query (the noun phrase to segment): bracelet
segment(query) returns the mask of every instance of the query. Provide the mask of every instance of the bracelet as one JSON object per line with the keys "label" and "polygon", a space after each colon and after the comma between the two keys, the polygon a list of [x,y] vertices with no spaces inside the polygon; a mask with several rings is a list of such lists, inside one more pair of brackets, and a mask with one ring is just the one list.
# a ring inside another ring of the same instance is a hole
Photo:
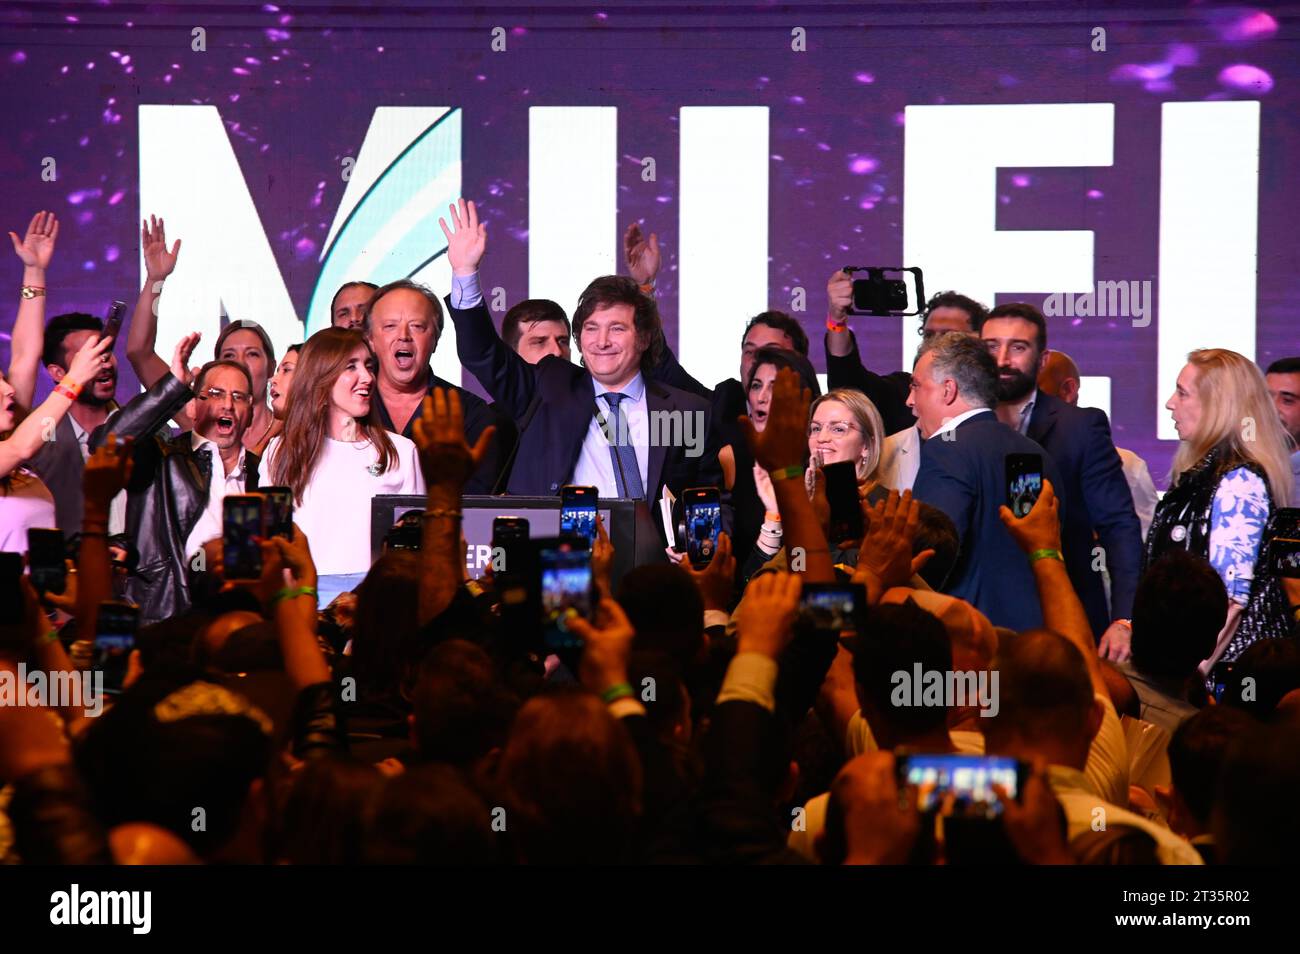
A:
{"label": "bracelet", "polygon": [[74,383],[67,385],[61,381],[53,388],[54,392],[62,395],[73,401],[77,400],[81,391],[81,386]]}
{"label": "bracelet", "polygon": [[37,640],[37,645],[47,645],[59,640],[59,630],[52,628]]}
{"label": "bracelet", "polygon": [[628,683],[624,682],[610,687],[600,694],[602,702],[608,705],[620,699],[634,697],[635,692],[632,686]]}
{"label": "bracelet", "polygon": [[773,481],[798,478],[803,478],[805,474],[805,468],[801,465],[792,465],[790,466],[769,471],[769,476]]}
{"label": "bracelet", "polygon": [[1064,563],[1064,559],[1063,555],[1059,549],[1045,548],[1033,551],[1029,556],[1031,564],[1043,559],[1054,559]]}
{"label": "bracelet", "polygon": [[311,596],[314,600],[317,596],[317,589],[313,586],[304,586],[296,588],[286,587],[277,592],[271,600],[271,605],[273,606],[286,599],[291,599],[303,596]]}
{"label": "bracelet", "polygon": [[847,321],[834,322],[834,319],[829,316],[827,317],[826,326],[827,330],[833,332],[843,332],[848,330],[848,325]]}
{"label": "bracelet", "polygon": [[20,296],[25,299],[29,300],[38,297],[42,297],[46,295],[46,286],[23,285],[20,289]]}
{"label": "bracelet", "polygon": [[448,518],[461,519],[464,513],[458,509],[448,509],[438,508],[433,510],[427,510],[422,513],[421,519],[438,518]]}
{"label": "bracelet", "polygon": [[638,287],[642,294],[649,296],[652,295],[655,288],[655,283],[653,281],[643,284],[639,284]]}

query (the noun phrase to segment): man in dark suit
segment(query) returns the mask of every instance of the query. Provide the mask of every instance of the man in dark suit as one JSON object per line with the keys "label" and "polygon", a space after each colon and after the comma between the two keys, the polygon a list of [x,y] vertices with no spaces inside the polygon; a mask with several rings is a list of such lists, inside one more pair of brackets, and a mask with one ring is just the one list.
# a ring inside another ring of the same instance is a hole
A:
{"label": "man in dark suit", "polygon": [[[187,611],[190,605],[190,571],[206,569],[205,558],[197,557],[206,542],[222,536],[222,503],[226,495],[252,492],[258,487],[258,456],[243,447],[242,437],[252,418],[252,378],[245,365],[226,360],[211,361],[196,374],[193,391],[186,383],[185,364],[199,336],[193,333],[180,341],[170,372],[111,416],[91,437],[91,450],[105,443],[109,434],[143,434],[133,449],[134,463],[128,488],[127,525],[140,560],[122,595],[140,605],[141,624],[148,625]],[[195,429],[173,437],[157,431],[186,405]]]}
{"label": "man in dark suit", "polygon": [[[527,416],[507,489],[513,494],[550,496],[569,483],[597,486],[600,497],[658,501],[666,485],[677,498],[687,487],[721,487],[722,477],[707,400],[649,379],[646,372],[653,363],[652,347],[661,328],[653,300],[641,293],[633,279],[608,276],[597,279],[584,292],[573,315],[573,326],[584,367],[550,354],[533,366],[510,348],[497,335],[479,288],[478,266],[486,247],[486,228],[478,222],[475,204],[462,202],[451,210],[456,231],[441,223],[448,239],[454,286],[447,301],[457,332],[458,355],[498,404],[517,421]],[[723,524],[730,526],[730,507],[724,503]]]}
{"label": "man in dark suit", "polygon": [[[997,373],[992,357],[980,341],[966,333],[950,332],[926,340],[913,371],[908,405],[914,410],[922,439],[920,467],[913,490],[914,497],[945,512],[956,525],[961,549],[944,591],[968,601],[996,624],[1021,631],[1042,626],[1043,616],[1031,567],[999,518],[999,507],[1007,501],[1006,458],[1009,454],[1042,454],[1044,478],[1060,486],[1059,471],[1049,455],[1037,444],[998,421],[995,413]],[[1034,555],[1040,559],[1063,559],[1055,550]]]}
{"label": "man in dark suit", "polygon": [[497,436],[476,473],[465,486],[466,494],[488,494],[494,492],[505,457],[514,442],[514,423],[478,396],[435,376],[429,363],[439,341],[443,320],[442,308],[435,294],[424,286],[409,280],[398,280],[375,290],[367,306],[364,329],[379,362],[375,403],[381,421],[387,430],[411,438],[420,406],[435,387],[458,392],[464,412],[466,440],[472,447],[489,424],[497,426]]}
{"label": "man in dark suit", "polygon": [[[1095,637],[1101,638],[1112,622],[1129,619],[1142,564],[1142,531],[1120,457],[1113,443],[1106,415],[1100,409],[1076,407],[1038,388],[1037,383],[1047,352],[1047,331],[1045,317],[1031,304],[1009,303],[993,307],[981,329],[981,338],[998,365],[998,418],[1045,448],[1060,469],[1062,482],[1053,484],[1063,505],[1062,541],[1069,575],[1087,613]],[[1103,564],[1109,572],[1111,587],[1109,608],[1101,571]],[[1104,565],[1096,549],[1099,543],[1104,550]]]}

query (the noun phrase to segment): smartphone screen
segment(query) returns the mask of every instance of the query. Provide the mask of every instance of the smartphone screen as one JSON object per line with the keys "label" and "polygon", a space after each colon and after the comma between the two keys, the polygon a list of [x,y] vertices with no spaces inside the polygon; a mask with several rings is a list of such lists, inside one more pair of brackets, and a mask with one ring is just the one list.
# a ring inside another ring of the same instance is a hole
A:
{"label": "smartphone screen", "polygon": [[530,542],[530,524],[526,518],[513,516],[498,516],[493,519],[491,544],[494,552],[499,548],[503,553],[504,572],[493,576],[519,576],[529,564]]}
{"label": "smartphone screen", "polygon": [[1006,456],[1005,467],[1007,494],[1007,505],[1015,517],[1023,517],[1028,514],[1041,493],[1043,484],[1043,471],[1042,456],[1038,454],[1011,454]]}
{"label": "smartphone screen", "polygon": [[538,553],[544,648],[550,652],[579,649],[583,646],[582,639],[568,628],[568,622],[575,618],[589,619],[592,614],[593,599],[592,592],[591,553],[561,539],[539,541]]}
{"label": "smartphone screen", "polygon": [[269,486],[259,488],[259,493],[264,496],[267,505],[266,524],[266,536],[271,537],[282,537],[288,540],[293,540],[293,494],[288,486]]}
{"label": "smartphone screen", "polygon": [[135,646],[135,637],[138,626],[139,610],[132,604],[116,601],[104,601],[99,606],[94,644],[94,654],[93,669],[103,673],[104,691],[110,693],[120,693],[126,672],[129,655]]}
{"label": "smartphone screen", "polygon": [[1025,776],[1025,765],[1015,758],[960,754],[900,755],[896,761],[899,786],[907,785],[915,788],[918,810],[923,811],[940,811],[948,816],[993,818],[1002,814],[1002,804],[992,787],[996,784],[1002,786],[1010,797],[1019,799]]}
{"label": "smartphone screen", "polygon": [[687,488],[683,493],[687,551],[688,559],[693,567],[700,568],[708,565],[716,553],[721,525],[720,494],[718,488]]}
{"label": "smartphone screen", "polygon": [[825,488],[830,509],[829,540],[833,545],[852,540],[855,545],[862,540],[864,532],[861,504],[859,496],[856,466],[851,460],[825,464],[822,469],[825,479]]}
{"label": "smartphone screen", "polygon": [[1214,684],[1213,693],[1216,704],[1221,704],[1228,685],[1232,678],[1235,663],[1228,663],[1221,663],[1214,667]]}
{"label": "smartphone screen", "polygon": [[598,492],[595,487],[569,485],[561,488],[560,534],[566,535],[584,536],[590,544],[596,540],[596,518],[598,499]]}
{"label": "smartphone screen", "polygon": [[223,570],[226,580],[255,580],[260,578],[262,570],[261,550],[256,538],[265,535],[263,498],[257,494],[227,495],[223,501]]}
{"label": "smartphone screen", "polygon": [[33,528],[28,530],[28,565],[33,585],[39,592],[54,593],[58,594],[63,593],[66,585],[66,549],[62,530]]}
{"label": "smartphone screen", "polygon": [[125,302],[116,299],[110,307],[104,322],[103,337],[112,337],[116,340],[120,333],[122,321],[126,308]]}
{"label": "smartphone screen", "polygon": [[21,553],[0,552],[0,623],[15,624],[24,622],[26,602],[22,591],[21,580],[23,573],[23,561]]}
{"label": "smartphone screen", "polygon": [[865,606],[865,590],[861,584],[822,583],[818,584],[805,583],[802,587],[797,621],[803,625],[817,630],[845,634],[856,632],[854,611],[859,606]]}

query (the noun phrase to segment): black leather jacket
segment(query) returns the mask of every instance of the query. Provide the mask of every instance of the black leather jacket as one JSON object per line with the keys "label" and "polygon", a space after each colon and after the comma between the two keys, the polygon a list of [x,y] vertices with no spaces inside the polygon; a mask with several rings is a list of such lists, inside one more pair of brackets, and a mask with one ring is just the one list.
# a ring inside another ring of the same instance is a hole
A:
{"label": "black leather jacket", "polygon": [[[134,454],[134,465],[128,489],[127,532],[140,552],[137,572],[128,579],[121,595],[140,606],[140,625],[148,625],[186,611],[190,605],[189,568],[186,541],[207,502],[211,474],[205,474],[193,451],[190,432],[171,437],[157,431],[194,396],[189,387],[168,373],[147,391],[133,398],[91,435],[92,450],[107,439],[109,432],[138,434]],[[246,490],[256,489],[258,457],[250,453],[245,456]]]}

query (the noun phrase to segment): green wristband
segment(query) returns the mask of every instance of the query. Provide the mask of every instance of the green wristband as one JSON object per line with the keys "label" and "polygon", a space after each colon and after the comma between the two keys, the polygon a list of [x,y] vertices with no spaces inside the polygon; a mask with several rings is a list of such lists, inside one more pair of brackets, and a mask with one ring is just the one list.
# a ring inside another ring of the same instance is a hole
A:
{"label": "green wristband", "polygon": [[1043,559],[1053,559],[1064,562],[1064,557],[1059,549],[1045,548],[1033,551],[1030,555],[1031,564]]}
{"label": "green wristband", "polygon": [[601,693],[601,701],[607,705],[611,704],[619,699],[633,697],[636,693],[630,684],[625,682],[612,686]]}
{"label": "green wristband", "polygon": [[797,477],[803,477],[805,474],[805,468],[800,465],[793,465],[791,466],[769,471],[770,478],[774,481],[786,479],[793,479]]}
{"label": "green wristband", "polygon": [[303,596],[310,596],[316,599],[317,593],[316,587],[310,586],[302,586],[304,587],[294,588],[286,587],[277,592],[271,601],[271,605],[273,606],[286,599],[291,599]]}

